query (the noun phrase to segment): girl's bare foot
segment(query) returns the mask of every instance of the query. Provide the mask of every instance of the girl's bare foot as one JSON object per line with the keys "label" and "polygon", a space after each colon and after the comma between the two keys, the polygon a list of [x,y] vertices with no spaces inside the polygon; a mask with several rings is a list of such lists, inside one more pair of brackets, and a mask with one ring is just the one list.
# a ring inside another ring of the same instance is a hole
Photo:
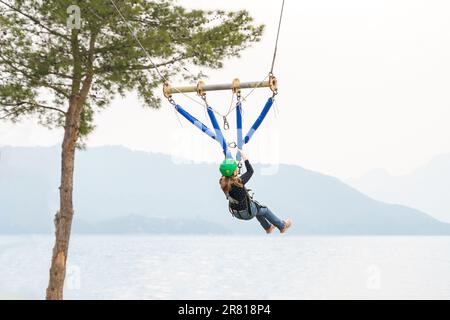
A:
{"label": "girl's bare foot", "polygon": [[291,219],[286,219],[284,222],[285,225],[283,229],[280,230],[280,234],[281,232],[282,234],[286,232],[288,228],[290,228],[291,227],[293,222],[292,221]]}
{"label": "girl's bare foot", "polygon": [[268,229],[265,229],[267,234],[268,234],[272,233],[275,228],[272,224]]}

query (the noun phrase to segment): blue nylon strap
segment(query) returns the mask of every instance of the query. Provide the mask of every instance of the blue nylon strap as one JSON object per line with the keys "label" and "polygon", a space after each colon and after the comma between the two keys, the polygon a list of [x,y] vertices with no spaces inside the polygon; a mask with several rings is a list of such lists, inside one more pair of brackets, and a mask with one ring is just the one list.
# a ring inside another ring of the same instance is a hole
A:
{"label": "blue nylon strap", "polygon": [[215,139],[221,144],[224,154],[228,160],[232,158],[231,152],[228,150],[228,146],[226,141],[223,135],[214,113],[213,109],[209,106],[208,105],[207,112],[208,114],[216,134],[216,138]]}
{"label": "blue nylon strap", "polygon": [[176,105],[175,108],[180,114],[190,122],[213,139],[216,140],[216,135],[205,125],[193,116],[190,114],[179,105]]}
{"label": "blue nylon strap", "polygon": [[271,108],[273,104],[273,97],[270,97],[268,100],[261,113],[247,134],[244,139],[245,144],[247,144],[248,143],[255,132],[259,127],[265,118],[267,114]]}
{"label": "blue nylon strap", "polygon": [[[239,150],[242,150],[243,144],[243,140],[242,121],[242,107],[241,102],[238,102],[236,106],[236,110],[237,128],[237,145]],[[238,150],[236,157],[236,159],[239,163],[241,160],[241,155],[239,151]]]}

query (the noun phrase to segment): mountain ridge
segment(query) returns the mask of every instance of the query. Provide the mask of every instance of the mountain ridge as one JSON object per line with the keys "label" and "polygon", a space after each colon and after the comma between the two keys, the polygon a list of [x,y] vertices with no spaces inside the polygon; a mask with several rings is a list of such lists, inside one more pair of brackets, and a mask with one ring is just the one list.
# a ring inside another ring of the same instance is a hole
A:
{"label": "mountain ridge", "polygon": [[[215,164],[176,164],[170,156],[129,150],[124,147],[105,146],[77,152],[76,161],[74,203],[75,207],[74,230],[80,232],[104,233],[112,230],[116,233],[138,232],[157,233],[260,233],[261,229],[256,220],[245,222],[232,218],[228,212],[226,201],[218,186],[219,173]],[[290,234],[339,234],[347,235],[398,234],[450,234],[450,225],[442,223],[420,211],[403,206],[388,204],[375,200],[334,177],[325,175],[293,165],[279,165],[275,175],[263,175],[267,166],[255,164],[255,174],[249,185],[256,193],[256,199],[267,205],[282,218],[292,217],[295,223]],[[0,147],[0,232],[53,232],[52,220],[58,205],[59,148]],[[139,230],[139,223],[146,227]],[[182,226],[177,229],[171,228],[177,225]]]}
{"label": "mountain ridge", "polygon": [[364,193],[385,202],[401,204],[419,209],[444,222],[450,223],[450,154],[442,154],[408,174],[397,176],[391,175],[384,169],[373,170],[358,178],[348,180],[347,183]]}

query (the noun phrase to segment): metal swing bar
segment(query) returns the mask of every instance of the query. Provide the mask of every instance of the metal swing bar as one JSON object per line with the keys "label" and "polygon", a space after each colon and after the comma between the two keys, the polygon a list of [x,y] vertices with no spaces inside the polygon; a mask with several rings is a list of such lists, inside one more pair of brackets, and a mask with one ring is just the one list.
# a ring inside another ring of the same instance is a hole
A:
{"label": "metal swing bar", "polygon": [[[200,83],[196,86],[189,86],[173,87],[167,86],[164,91],[169,94],[186,93],[198,92],[199,86],[202,82],[198,82]],[[217,91],[232,90],[233,88],[232,84],[213,84],[211,85],[205,85],[201,88],[204,92],[213,91]],[[269,81],[261,82],[249,82],[241,83],[240,89],[251,89],[260,87],[264,87],[266,88],[270,86]]]}
{"label": "metal swing bar", "polygon": [[[185,118],[195,126],[221,145],[225,157],[230,159],[232,156],[225,138],[221,130],[212,108],[206,101],[206,92],[208,88],[200,81],[196,87],[190,87],[189,89],[195,88],[195,91],[189,91],[192,92],[196,92],[205,102],[207,113],[210,119],[213,129],[213,131],[180,106],[173,101],[169,86],[165,82],[164,89],[164,94],[175,107],[176,110]],[[249,142],[253,135],[262,123],[273,105],[274,99],[278,92],[277,83],[276,78],[270,73],[268,82],[259,82],[254,88],[260,88],[261,84],[268,83],[268,87],[272,90],[273,96],[269,98],[259,116],[251,127],[247,134],[243,136],[242,106],[240,96],[240,90],[242,89],[242,85],[238,79],[235,79],[227,89],[232,91],[238,95],[238,101],[236,105],[237,135],[237,141],[236,146],[240,151],[243,146]],[[238,162],[241,162],[241,156],[239,151],[236,156]],[[178,91],[181,88],[173,89],[175,92],[182,93]],[[214,87],[223,86],[225,85],[217,85]]]}
{"label": "metal swing bar", "polygon": [[203,81],[199,81],[196,86],[191,86],[171,87],[168,82],[164,82],[163,90],[164,96],[167,98],[171,97],[173,94],[184,93],[189,93],[196,92],[199,96],[203,96],[206,92],[213,91],[217,91],[232,90],[234,93],[242,89],[247,89],[270,88],[275,94],[278,89],[278,83],[276,78],[273,74],[269,74],[269,81],[257,82],[247,82],[241,83],[239,79],[234,79],[231,83],[227,84],[218,84],[206,85]]}

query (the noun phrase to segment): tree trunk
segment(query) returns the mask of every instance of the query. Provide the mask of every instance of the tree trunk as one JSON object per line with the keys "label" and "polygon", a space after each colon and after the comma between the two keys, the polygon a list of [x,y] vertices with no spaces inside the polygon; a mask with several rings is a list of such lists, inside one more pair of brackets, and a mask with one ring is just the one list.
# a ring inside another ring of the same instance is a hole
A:
{"label": "tree trunk", "polygon": [[62,300],[65,276],[66,272],[66,265],[72,222],[74,212],[73,207],[73,182],[76,144],[79,136],[80,118],[82,107],[82,103],[79,96],[73,96],[70,100],[68,110],[65,121],[65,132],[62,147],[60,194],[60,207],[58,212],[56,213],[54,221],[55,225],[55,241],[51,263],[49,284],[46,293],[46,300]]}

